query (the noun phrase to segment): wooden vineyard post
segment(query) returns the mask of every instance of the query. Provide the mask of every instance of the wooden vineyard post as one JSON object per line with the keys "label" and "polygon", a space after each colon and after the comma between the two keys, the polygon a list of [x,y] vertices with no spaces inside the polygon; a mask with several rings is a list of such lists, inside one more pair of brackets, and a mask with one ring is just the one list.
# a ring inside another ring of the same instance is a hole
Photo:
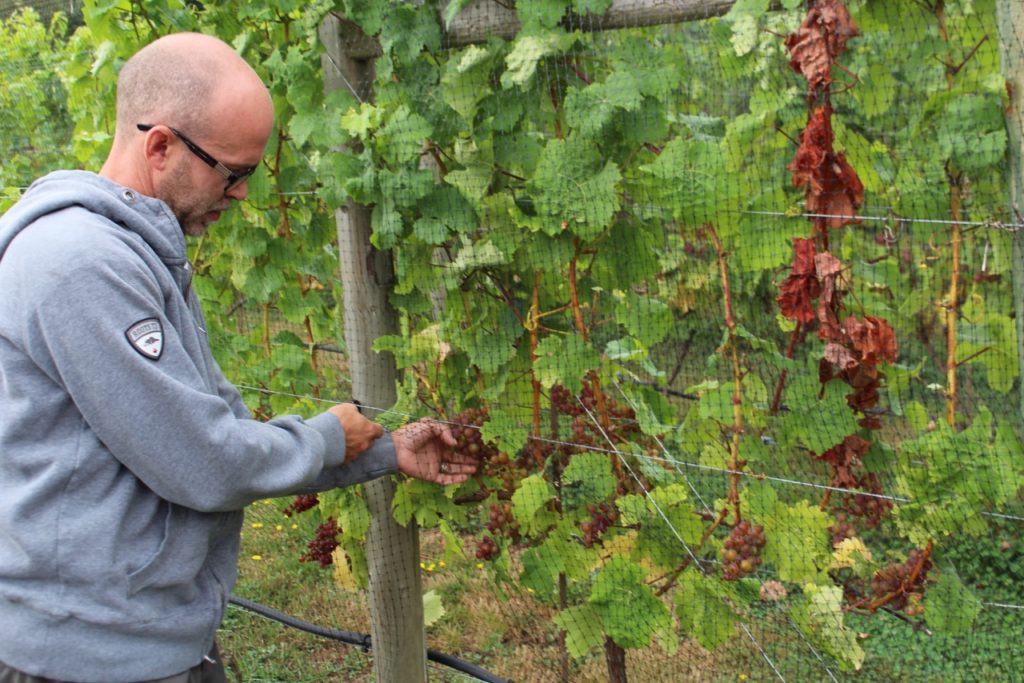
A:
{"label": "wooden vineyard post", "polygon": [[[395,521],[391,508],[396,483],[388,476],[365,484],[366,501],[372,517],[367,540],[370,608],[375,677],[377,683],[414,683],[426,680],[426,654],[420,568],[418,529],[414,519],[404,528]],[[395,385],[397,373],[392,355],[373,352],[372,345],[378,336],[399,333],[397,317],[388,300],[394,277],[389,253],[378,252],[371,244],[371,208],[351,202],[336,211],[338,243],[343,294],[344,328],[354,397],[373,407],[391,407],[396,401]],[[341,88],[354,89],[362,100],[369,100],[373,69],[373,59],[355,60],[346,51],[347,39],[358,39],[360,32],[331,14],[320,25],[320,37],[326,53],[322,61],[326,92]]]}
{"label": "wooden vineyard post", "polygon": [[[1011,223],[1020,224],[1024,215],[1024,7],[1019,0],[997,0],[997,14],[1003,70],[1010,99],[1006,114],[1008,145]],[[1021,373],[1019,412],[1024,418],[1024,234],[1019,230],[1013,234],[1013,287],[1016,329],[1018,342],[1018,367]]]}

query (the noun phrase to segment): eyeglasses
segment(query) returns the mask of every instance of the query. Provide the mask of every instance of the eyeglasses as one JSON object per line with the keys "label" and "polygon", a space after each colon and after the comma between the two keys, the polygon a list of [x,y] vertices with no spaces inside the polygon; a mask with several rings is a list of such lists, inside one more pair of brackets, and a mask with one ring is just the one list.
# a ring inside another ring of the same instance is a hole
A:
{"label": "eyeglasses", "polygon": [[[226,182],[225,193],[244,181],[255,172],[258,166],[253,166],[236,171],[231,169],[216,159],[180,131],[172,127],[168,126],[172,133],[181,140],[190,151],[225,178]],[[156,124],[137,124],[137,129],[142,132],[149,132]]]}

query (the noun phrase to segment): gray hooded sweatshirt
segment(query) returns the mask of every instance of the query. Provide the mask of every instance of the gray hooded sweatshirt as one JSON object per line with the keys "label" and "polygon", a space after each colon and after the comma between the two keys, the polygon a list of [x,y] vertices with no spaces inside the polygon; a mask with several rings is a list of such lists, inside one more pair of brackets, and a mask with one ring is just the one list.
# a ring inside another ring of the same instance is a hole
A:
{"label": "gray hooded sweatshirt", "polygon": [[236,389],[225,379],[211,355],[202,314],[192,288],[182,229],[168,206],[89,172],[61,171],[42,178],[0,220],[0,661],[33,675],[86,683],[118,683],[170,676],[198,664],[210,647],[234,582],[244,506],[257,499],[352,484],[396,471],[391,437],[384,437],[351,464],[344,464],[345,440],[339,421],[329,412],[307,420],[288,416],[264,423],[252,419]]}

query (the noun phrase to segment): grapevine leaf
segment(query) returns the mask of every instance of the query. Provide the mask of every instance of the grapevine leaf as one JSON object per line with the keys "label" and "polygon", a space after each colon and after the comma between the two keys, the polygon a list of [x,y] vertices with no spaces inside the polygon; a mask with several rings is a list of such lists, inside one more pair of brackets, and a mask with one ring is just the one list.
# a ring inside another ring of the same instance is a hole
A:
{"label": "grapevine leaf", "polygon": [[[533,390],[528,366],[522,362],[514,361],[502,367],[510,376],[502,388],[489,394],[493,401],[489,419],[481,426],[481,433],[485,441],[495,441],[508,453],[516,453],[526,445],[532,420],[532,410],[524,397],[531,396]],[[500,382],[496,379],[496,388],[500,386]]]}
{"label": "grapevine leaf", "polygon": [[749,14],[745,14],[737,17],[732,21],[732,37],[731,41],[734,49],[737,56],[742,57],[752,52],[757,45],[759,33],[757,18]]}
{"label": "grapevine leaf", "polygon": [[964,321],[968,321],[957,326],[958,341],[956,351],[957,361],[984,365],[987,382],[992,389],[1002,394],[1008,393],[1012,388],[1018,375],[1017,340],[1016,328],[1012,319],[1007,315],[985,311],[981,303],[969,306],[963,308]]}
{"label": "grapevine leaf", "polygon": [[487,376],[491,376],[503,365],[512,359],[516,353],[516,345],[524,330],[512,312],[505,308],[498,313],[495,320],[486,320],[473,328],[460,337],[460,346],[465,350],[471,361]]}
{"label": "grapevine leaf", "polygon": [[371,36],[377,34],[381,29],[388,6],[375,0],[344,0],[344,16],[358,23],[364,32]]}
{"label": "grapevine leaf", "polygon": [[617,483],[607,454],[595,453],[582,453],[574,456],[562,475],[562,496],[563,506],[569,509],[577,508],[606,501],[615,491]]}
{"label": "grapevine leaf", "polygon": [[[560,31],[553,31],[539,34],[526,35],[520,34],[516,39],[510,52],[506,57],[507,70],[501,75],[500,82],[505,89],[517,86],[525,88],[533,77],[541,60],[549,56],[561,54],[567,51],[576,43],[578,36]],[[522,4],[517,7],[522,11]]]}
{"label": "grapevine leaf", "polygon": [[[459,55],[453,55],[447,62],[442,80],[442,92],[446,102],[468,122],[472,121],[480,102],[492,92],[490,74],[493,64],[493,56],[489,50],[476,44],[468,47]],[[459,0],[454,0],[448,4],[448,10],[459,4]]]}
{"label": "grapevine leaf", "polygon": [[592,276],[596,284],[609,290],[620,289],[624,290],[655,277],[659,271],[656,241],[649,228],[644,226],[640,221],[623,220],[615,222],[610,231],[606,234],[609,244],[615,246],[599,249],[592,268]]}
{"label": "grapevine leaf", "polygon": [[575,659],[579,659],[598,648],[603,644],[605,636],[601,624],[601,618],[599,612],[591,605],[584,604],[567,608],[554,617],[554,623],[566,632],[566,647],[570,655]]}
{"label": "grapevine leaf", "polygon": [[393,53],[399,63],[406,64],[412,62],[424,48],[434,53],[441,48],[441,31],[431,6],[417,6],[410,4],[390,5],[385,13],[381,34],[381,46],[385,54]]}
{"label": "grapevine leaf", "polygon": [[512,508],[513,514],[524,533],[531,535],[541,532],[549,526],[552,520],[552,515],[547,509],[547,504],[554,498],[555,493],[550,484],[541,475],[531,475],[521,481],[519,487],[512,497]]}
{"label": "grapevine leaf", "polygon": [[414,516],[418,525],[424,528],[435,528],[441,518],[456,519],[465,518],[465,513],[451,499],[443,487],[424,481],[411,479],[401,483],[396,489],[392,504],[393,516],[402,526],[406,526]]}
{"label": "grapevine leaf", "polygon": [[757,195],[751,200],[747,211],[740,219],[740,236],[737,247],[738,264],[743,271],[752,273],[775,269],[785,264],[792,258],[793,240],[806,234],[806,223],[783,215],[764,215],[768,214],[785,214],[790,204],[781,185]]}
{"label": "grapevine leaf", "polygon": [[424,627],[429,627],[441,619],[446,613],[441,596],[436,590],[431,590],[423,594]]}
{"label": "grapevine leaf", "polygon": [[661,341],[670,331],[673,321],[673,317],[671,311],[665,303],[653,298],[640,296],[631,291],[617,305],[615,311],[617,321],[634,337],[649,348]]}
{"label": "grapevine leaf", "polygon": [[[848,406],[846,396],[850,390],[849,386],[837,381],[828,382],[822,387],[816,377],[805,375],[793,380],[786,388],[786,403],[792,411],[783,425],[786,437],[803,445],[814,453],[822,453],[842,442],[846,436],[858,431],[857,415]],[[819,391],[823,394],[819,400]]]}
{"label": "grapevine leaf", "polygon": [[699,542],[703,532],[703,525],[699,517],[688,503],[688,488],[683,484],[674,484],[666,486],[660,486],[652,491],[645,501],[646,510],[640,522],[641,528],[637,544],[638,549],[649,556],[654,563],[661,567],[669,568],[677,565],[682,558],[688,556],[689,549]]}
{"label": "grapevine leaf", "polygon": [[561,383],[573,393],[578,393],[582,388],[582,379],[589,371],[600,365],[600,356],[580,337],[575,335],[564,339],[557,336],[546,337],[538,344],[537,351],[538,358],[535,367],[537,378],[546,389],[557,383]]}
{"label": "grapevine leaf", "polygon": [[441,532],[444,539],[444,559],[449,562],[466,558],[462,538],[452,527],[448,520],[442,519],[439,523],[438,527]]}
{"label": "grapevine leaf", "polygon": [[383,157],[398,165],[416,161],[419,157],[423,146],[424,140],[430,137],[433,131],[431,124],[422,116],[409,110],[405,105],[398,107],[379,131],[376,140],[376,145]]}
{"label": "grapevine leaf", "polygon": [[595,83],[583,89],[571,88],[565,97],[565,120],[568,125],[585,136],[593,136],[599,133],[611,120],[617,110],[634,112],[639,109],[643,101],[637,81],[631,73],[617,70],[603,83]]}
{"label": "grapevine leaf", "polygon": [[595,579],[589,601],[599,614],[608,634],[616,643],[625,648],[639,648],[649,644],[653,635],[662,628],[671,625],[671,615],[665,604],[657,598],[647,584],[644,569],[622,556],[615,556],[600,571]]}
{"label": "grapevine leaf", "polygon": [[702,576],[698,571],[691,570],[684,573],[681,578],[674,599],[681,630],[695,637],[704,648],[712,650],[730,639],[735,634],[738,617],[725,601],[728,591],[718,578]]}
{"label": "grapevine leaf", "polygon": [[431,245],[439,245],[445,243],[447,236],[447,231],[446,227],[440,220],[430,217],[425,217],[417,220],[413,226],[413,232],[417,238],[426,244]]}
{"label": "grapevine leaf", "polygon": [[529,187],[535,201],[539,216],[545,221],[545,230],[551,235],[566,227],[583,239],[591,240],[608,227],[620,205],[617,189],[620,177],[617,166],[611,161],[603,162],[596,146],[580,137],[572,136],[566,140],[553,139],[547,143]]}
{"label": "grapevine leaf", "polygon": [[775,565],[781,580],[801,583],[818,581],[821,573],[830,563],[830,551],[828,545],[831,520],[825,512],[805,501],[789,506],[779,500],[774,490],[768,482],[757,482],[749,485],[743,492],[742,507],[745,516],[762,525],[765,531],[766,543],[763,553],[764,560]]}
{"label": "grapevine leaf", "polygon": [[488,241],[469,244],[460,249],[456,258],[450,265],[451,272],[457,273],[472,269],[501,264],[508,262],[508,257],[504,254],[492,243]]}
{"label": "grapevine leaf", "polygon": [[804,588],[804,600],[792,608],[791,612],[794,622],[807,638],[825,652],[835,658],[844,670],[852,669],[859,670],[864,662],[865,654],[857,639],[857,634],[845,624],[842,608],[842,589],[837,586],[819,586],[808,583]]}
{"label": "grapevine leaf", "polygon": [[550,29],[556,27],[568,9],[569,2],[565,0],[517,0],[515,7],[523,27],[527,31],[535,29]]}
{"label": "grapevine leaf", "polygon": [[472,163],[463,169],[450,171],[444,178],[446,182],[457,188],[470,203],[476,206],[482,201],[490,184],[493,170],[491,164],[481,163]]}
{"label": "grapevine leaf", "polygon": [[349,563],[350,561],[343,546],[339,544],[331,553],[333,572],[333,576],[335,584],[347,592],[354,593],[360,588],[359,581]]}
{"label": "grapevine leaf", "polygon": [[565,574],[566,578],[572,580],[585,580],[595,561],[595,551],[587,549],[573,539],[573,535],[578,533],[578,529],[568,520],[563,520],[556,529],[545,538],[544,542],[524,552],[522,558],[522,572],[519,579],[522,585],[543,596],[557,595],[560,574]]}
{"label": "grapevine leaf", "polygon": [[925,620],[928,626],[939,632],[955,636],[968,634],[981,610],[981,601],[964,585],[956,574],[950,569],[943,572],[935,585],[928,588],[925,595]]}

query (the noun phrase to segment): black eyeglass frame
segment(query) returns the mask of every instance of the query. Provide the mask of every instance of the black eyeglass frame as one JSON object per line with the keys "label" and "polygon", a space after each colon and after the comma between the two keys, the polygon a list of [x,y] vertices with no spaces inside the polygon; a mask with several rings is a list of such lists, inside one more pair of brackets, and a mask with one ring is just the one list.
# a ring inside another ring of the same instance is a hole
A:
{"label": "black eyeglass frame", "polygon": [[[226,182],[224,193],[229,191],[245,180],[257,170],[258,165],[246,168],[241,171],[234,171],[208,153],[183,133],[174,127],[166,126],[176,137],[180,139],[191,152],[225,178]],[[149,132],[156,124],[140,124],[135,125],[140,132]]]}

